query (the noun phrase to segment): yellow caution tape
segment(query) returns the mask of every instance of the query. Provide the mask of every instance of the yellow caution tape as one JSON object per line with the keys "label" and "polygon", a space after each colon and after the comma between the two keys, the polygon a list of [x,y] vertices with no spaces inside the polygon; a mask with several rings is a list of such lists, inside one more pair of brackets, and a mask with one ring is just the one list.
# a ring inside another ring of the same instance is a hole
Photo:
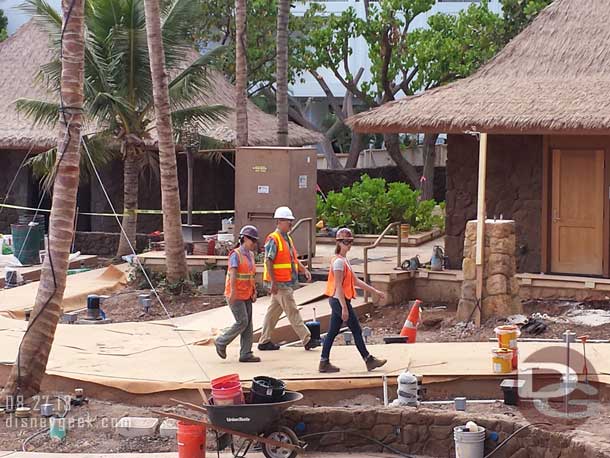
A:
{"label": "yellow caution tape", "polygon": [[[90,216],[111,217],[115,217],[117,216],[122,217],[136,213],[139,214],[145,214],[162,215],[162,210],[153,210],[139,209],[127,212],[126,214],[102,213],[79,212],[79,216]],[[192,215],[227,214],[234,214],[235,210],[192,210]],[[50,213],[50,210],[46,209],[39,209],[8,204],[0,204],[0,207],[21,210],[35,211],[46,213]],[[188,211],[181,211],[182,214],[188,214]]]}

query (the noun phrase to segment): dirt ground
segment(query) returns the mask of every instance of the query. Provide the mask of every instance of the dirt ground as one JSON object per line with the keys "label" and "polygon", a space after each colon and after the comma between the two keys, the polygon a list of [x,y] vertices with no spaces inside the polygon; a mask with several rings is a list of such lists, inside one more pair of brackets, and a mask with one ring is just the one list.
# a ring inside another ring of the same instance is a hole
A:
{"label": "dirt ground", "polygon": [[[106,316],[114,322],[136,322],[168,319],[168,315],[154,295],[150,290],[139,290],[130,287],[112,295],[103,301],[101,306]],[[171,318],[179,317],[215,308],[226,305],[224,297],[215,295],[206,295],[197,290],[187,294],[175,295],[159,290],[160,297]],[[146,314],[137,296],[144,293],[149,294],[152,300],[150,310]]]}
{"label": "dirt ground", "polygon": [[[592,339],[610,339],[610,324],[604,324],[597,326],[590,326],[573,323],[572,315],[589,310],[610,311],[610,302],[592,302],[588,303],[557,301],[530,301],[524,304],[524,315],[529,318],[534,312],[543,315],[542,321],[547,325],[546,331],[535,336],[524,332],[521,337],[562,338],[562,335],[568,328],[579,336],[587,334]],[[464,326],[455,319],[455,307],[438,304],[425,304],[421,314],[422,324],[418,329],[417,342],[487,341],[490,337],[494,337],[494,327],[507,323],[506,319],[489,320],[479,328],[472,326]],[[383,336],[395,335],[399,334],[406,317],[408,307],[404,305],[377,306],[372,312],[361,318],[361,326],[371,328],[373,335],[367,340],[371,343],[383,343]],[[345,342],[340,337],[335,343],[340,344]],[[549,318],[543,317],[545,313]]]}

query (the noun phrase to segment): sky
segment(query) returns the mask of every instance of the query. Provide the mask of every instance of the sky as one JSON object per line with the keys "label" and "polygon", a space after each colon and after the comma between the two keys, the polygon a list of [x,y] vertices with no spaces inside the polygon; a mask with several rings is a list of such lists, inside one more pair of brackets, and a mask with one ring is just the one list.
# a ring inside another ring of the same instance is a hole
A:
{"label": "sky", "polygon": [[[29,16],[25,13],[21,12],[18,8],[23,2],[23,0],[0,0],[0,9],[4,10],[5,15],[8,19],[8,34],[10,35],[14,33],[16,29],[28,20]],[[48,3],[56,9],[59,10],[61,6],[61,0],[47,0]]]}

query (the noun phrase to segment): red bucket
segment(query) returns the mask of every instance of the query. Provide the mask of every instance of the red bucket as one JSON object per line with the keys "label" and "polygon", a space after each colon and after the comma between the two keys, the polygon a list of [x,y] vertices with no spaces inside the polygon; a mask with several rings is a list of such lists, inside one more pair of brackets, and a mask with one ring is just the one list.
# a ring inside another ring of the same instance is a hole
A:
{"label": "red bucket", "polygon": [[231,374],[212,380],[211,383],[212,395],[215,405],[229,405],[244,404],[244,396],[240,380],[238,374]]}
{"label": "red bucket", "polygon": [[178,422],[177,440],[178,448],[178,458],[205,458],[206,452],[206,428],[202,425],[196,425],[183,422]]}

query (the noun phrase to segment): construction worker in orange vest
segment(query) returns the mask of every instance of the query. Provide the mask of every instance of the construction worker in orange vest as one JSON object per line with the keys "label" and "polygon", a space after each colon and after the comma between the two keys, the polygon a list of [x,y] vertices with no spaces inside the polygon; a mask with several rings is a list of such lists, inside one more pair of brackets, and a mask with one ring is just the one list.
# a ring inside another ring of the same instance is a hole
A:
{"label": "construction worker in orange vest", "polygon": [[271,294],[271,301],[265,317],[261,336],[259,340],[258,349],[262,351],[279,350],[280,346],[272,341],[272,334],[283,311],[300,339],[305,349],[309,350],[315,346],[311,339],[311,333],[304,323],[293,296],[293,290],[298,284],[298,273],[302,272],[306,276],[307,282],[311,281],[311,274],[307,269],[298,259],[298,255],[293,241],[289,234],[290,229],[295,218],[290,208],[283,206],[276,209],[274,216],[277,222],[277,230],[268,235],[265,245],[265,259],[263,279]]}
{"label": "construction worker in orange vest", "polygon": [[222,360],[227,358],[226,348],[237,336],[241,334],[240,345],[241,343],[239,362],[260,362],[260,358],[255,356],[252,352],[253,338],[252,305],[256,300],[256,289],[255,276],[256,266],[253,252],[256,248],[259,236],[257,228],[248,224],[242,228],[239,235],[239,245],[230,253],[225,288],[225,296],[236,321],[227,331],[216,339],[215,344],[217,353]]}
{"label": "construction worker in orange vest", "polygon": [[340,228],[336,234],[336,242],[335,255],[331,261],[325,295],[328,296],[331,309],[331,316],[329,330],[324,340],[319,367],[319,373],[331,373],[340,372],[339,368],[330,363],[330,353],[334,340],[345,322],[352,333],[357,348],[366,365],[367,370],[371,371],[386,364],[387,360],[375,358],[367,350],[362,334],[362,330],[358,319],[351,305],[351,301],[356,295],[355,287],[366,290],[384,299],[385,294],[356,277],[346,256],[352,246],[354,239],[351,231],[347,228]]}

